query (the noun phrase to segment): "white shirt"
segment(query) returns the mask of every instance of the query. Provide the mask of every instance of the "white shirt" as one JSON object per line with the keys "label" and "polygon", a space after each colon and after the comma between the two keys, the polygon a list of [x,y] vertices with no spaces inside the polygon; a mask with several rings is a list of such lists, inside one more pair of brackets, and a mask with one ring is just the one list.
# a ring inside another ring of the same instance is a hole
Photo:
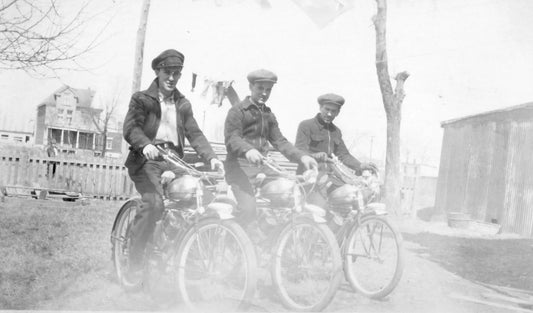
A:
{"label": "white shirt", "polygon": [[178,144],[176,104],[172,95],[168,98],[164,98],[163,94],[159,91],[159,100],[161,107],[161,119],[159,127],[156,135],[156,139],[164,141],[170,141],[174,143],[174,144]]}

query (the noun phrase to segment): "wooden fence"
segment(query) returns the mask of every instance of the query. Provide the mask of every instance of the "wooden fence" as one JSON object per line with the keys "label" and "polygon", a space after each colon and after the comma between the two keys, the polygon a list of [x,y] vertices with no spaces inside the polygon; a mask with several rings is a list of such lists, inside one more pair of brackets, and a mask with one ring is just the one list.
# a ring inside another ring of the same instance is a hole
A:
{"label": "wooden fence", "polygon": [[[24,190],[29,194],[32,190],[36,192],[43,189],[79,193],[86,197],[114,200],[124,200],[137,194],[133,183],[130,179],[121,159],[116,159],[85,156],[80,156],[72,154],[52,158],[46,157],[44,153],[30,150],[22,151],[7,149],[0,149],[0,186],[7,186]],[[270,155],[283,167],[292,171],[296,169],[296,164],[288,162],[282,155],[276,152]],[[185,148],[185,161],[192,163],[200,161],[190,146]],[[226,151],[223,144],[211,143],[214,150],[221,160],[225,159]],[[207,166],[202,170],[208,170]]]}
{"label": "wooden fence", "polygon": [[126,199],[136,193],[134,186],[129,177],[121,159],[114,159],[94,157],[82,157],[74,155],[68,155],[51,158],[37,154],[27,153],[0,153],[0,185],[14,187],[18,186],[35,188],[35,190],[43,189],[52,190],[57,190],[80,193],[85,196],[106,199]]}

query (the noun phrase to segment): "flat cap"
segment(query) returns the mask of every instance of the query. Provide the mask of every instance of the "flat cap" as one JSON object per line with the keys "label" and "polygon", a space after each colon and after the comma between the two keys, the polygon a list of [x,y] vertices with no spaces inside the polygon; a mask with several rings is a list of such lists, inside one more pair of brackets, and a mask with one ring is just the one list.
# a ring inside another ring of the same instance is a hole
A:
{"label": "flat cap", "polygon": [[318,97],[318,102],[320,105],[328,103],[337,105],[340,107],[345,103],[345,99],[341,96],[333,93],[327,93],[329,94],[324,94]]}
{"label": "flat cap", "polygon": [[155,58],[152,61],[151,65],[154,70],[158,68],[171,67],[183,67],[184,61],[184,55],[180,52],[173,49],[169,49],[164,51]]}
{"label": "flat cap", "polygon": [[262,82],[268,82],[277,83],[277,75],[270,71],[263,69],[259,69],[249,73],[247,76],[249,83]]}

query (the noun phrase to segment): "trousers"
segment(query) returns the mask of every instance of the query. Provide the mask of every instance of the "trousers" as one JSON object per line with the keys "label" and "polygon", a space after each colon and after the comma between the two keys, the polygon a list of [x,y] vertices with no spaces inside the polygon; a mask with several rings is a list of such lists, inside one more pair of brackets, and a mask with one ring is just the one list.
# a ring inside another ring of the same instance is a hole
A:
{"label": "trousers", "polygon": [[137,190],[142,195],[142,204],[136,213],[131,230],[131,237],[132,243],[130,253],[130,260],[134,266],[141,265],[147,242],[151,239],[156,223],[161,217],[163,210],[163,187],[161,183],[161,177],[162,173],[172,169],[167,161],[161,160],[148,160],[144,165],[133,172],[129,172],[130,177],[134,183]]}
{"label": "trousers", "polygon": [[259,173],[262,173],[271,178],[279,175],[266,166],[255,166],[243,160],[233,160],[225,162],[226,180],[231,187],[238,205],[238,213],[235,220],[244,227],[257,218],[257,208],[256,204],[255,191],[252,185],[251,181],[256,178]]}

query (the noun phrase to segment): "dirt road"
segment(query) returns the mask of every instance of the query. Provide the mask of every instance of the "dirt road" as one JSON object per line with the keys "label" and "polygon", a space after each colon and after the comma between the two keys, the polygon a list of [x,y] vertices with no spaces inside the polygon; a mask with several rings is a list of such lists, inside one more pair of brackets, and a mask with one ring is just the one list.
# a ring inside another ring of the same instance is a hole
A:
{"label": "dirt road", "polygon": [[[482,294],[489,291],[485,288],[467,281],[441,268],[434,263],[426,260],[410,251],[417,248],[416,244],[405,242],[406,254],[406,264],[404,274],[398,287],[388,298],[382,301],[371,300],[353,293],[345,282],[338,292],[334,300],[326,310],[328,312],[489,312],[517,312],[515,310],[485,305],[463,300],[458,300],[457,296],[480,298]],[[142,293],[128,293],[123,290],[113,281],[111,272],[112,266],[110,261],[107,267],[99,271],[87,273],[75,279],[70,286],[55,298],[39,303],[37,307],[43,310],[128,310],[153,311],[168,310],[168,308],[160,308],[146,295]],[[273,299],[264,298],[257,294],[255,306],[252,311],[262,312],[285,311],[283,307]]]}

